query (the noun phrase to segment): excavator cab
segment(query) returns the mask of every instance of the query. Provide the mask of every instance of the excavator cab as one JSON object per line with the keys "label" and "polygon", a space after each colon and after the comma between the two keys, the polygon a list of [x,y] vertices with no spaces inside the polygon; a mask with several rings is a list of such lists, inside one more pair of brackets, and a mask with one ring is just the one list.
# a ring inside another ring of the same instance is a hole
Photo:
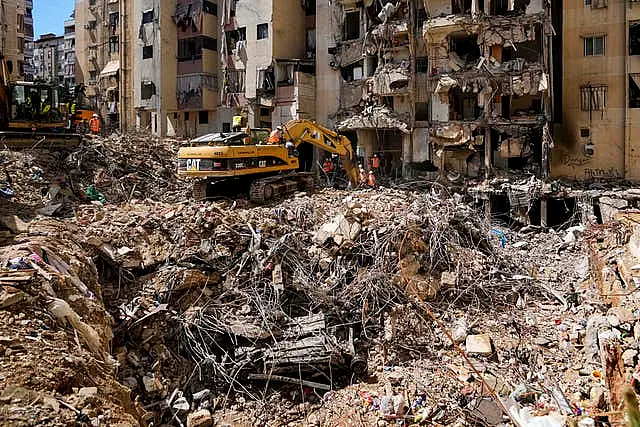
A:
{"label": "excavator cab", "polygon": [[66,124],[65,116],[67,112],[60,106],[61,92],[61,88],[55,86],[30,82],[17,82],[9,85],[9,128],[15,129],[36,130],[44,129],[49,130],[56,130],[65,128]]}

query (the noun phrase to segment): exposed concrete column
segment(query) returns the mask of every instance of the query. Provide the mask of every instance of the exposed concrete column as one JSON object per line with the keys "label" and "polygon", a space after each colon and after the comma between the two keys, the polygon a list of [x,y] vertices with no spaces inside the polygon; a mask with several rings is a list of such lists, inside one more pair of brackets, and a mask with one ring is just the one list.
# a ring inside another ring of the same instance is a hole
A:
{"label": "exposed concrete column", "polygon": [[485,148],[484,164],[485,168],[485,178],[488,178],[491,172],[492,168],[492,163],[491,158],[492,160],[491,141],[491,129],[486,127],[485,134],[485,142],[484,140]]}
{"label": "exposed concrete column", "polygon": [[490,7],[491,3],[491,0],[484,0],[484,10],[486,15],[490,15],[490,11],[491,11]]}
{"label": "exposed concrete column", "polygon": [[548,225],[548,199],[546,198],[541,198],[540,203],[540,210],[541,226],[543,227],[547,227]]}
{"label": "exposed concrete column", "polygon": [[485,219],[489,224],[491,223],[492,213],[492,209],[490,196],[487,195],[487,199],[484,199],[484,211]]}

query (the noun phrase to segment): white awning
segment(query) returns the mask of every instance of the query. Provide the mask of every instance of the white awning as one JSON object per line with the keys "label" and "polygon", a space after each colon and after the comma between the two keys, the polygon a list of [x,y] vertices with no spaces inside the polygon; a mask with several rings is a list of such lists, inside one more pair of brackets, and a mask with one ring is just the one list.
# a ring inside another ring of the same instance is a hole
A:
{"label": "white awning", "polygon": [[102,71],[101,70],[100,76],[101,78],[106,77],[112,76],[118,73],[120,67],[120,63],[119,60],[112,60],[107,63]]}

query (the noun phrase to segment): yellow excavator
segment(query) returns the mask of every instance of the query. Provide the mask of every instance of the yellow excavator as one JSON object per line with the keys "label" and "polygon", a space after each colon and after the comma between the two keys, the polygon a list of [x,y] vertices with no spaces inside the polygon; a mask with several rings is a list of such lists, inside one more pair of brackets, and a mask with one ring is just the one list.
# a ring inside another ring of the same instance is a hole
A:
{"label": "yellow excavator", "polygon": [[[178,176],[198,178],[193,190],[193,197],[198,198],[205,198],[211,194],[215,184],[223,182],[226,189],[232,187],[235,193],[245,192],[243,186],[248,186],[250,199],[255,202],[260,203],[298,191],[312,188],[314,183],[312,173],[298,172],[299,162],[296,148],[303,143],[309,143],[330,153],[340,156],[345,171],[352,186],[357,187],[360,179],[353,148],[349,139],[310,120],[292,120],[282,126],[282,144],[271,145],[260,143],[256,144],[250,133],[241,132],[210,134],[191,141],[191,146],[180,148],[178,154]],[[227,179],[236,179],[228,186]]]}
{"label": "yellow excavator", "polygon": [[80,144],[81,136],[71,132],[68,122],[68,113],[64,104],[64,88],[49,83],[10,81],[5,59],[0,56],[0,145],[12,148],[21,148],[30,147],[36,144],[50,148],[68,147]]}

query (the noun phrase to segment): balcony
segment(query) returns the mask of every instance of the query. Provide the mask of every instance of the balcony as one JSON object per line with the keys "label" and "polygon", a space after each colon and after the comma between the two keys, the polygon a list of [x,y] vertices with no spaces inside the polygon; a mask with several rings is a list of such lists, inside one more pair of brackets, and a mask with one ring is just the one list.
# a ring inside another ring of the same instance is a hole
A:
{"label": "balcony", "polygon": [[218,82],[217,75],[206,73],[196,73],[198,74],[182,75],[177,77],[177,99],[178,109],[182,110],[199,109],[213,110],[217,108],[218,95]]}
{"label": "balcony", "polygon": [[[178,29],[178,39],[188,38],[195,36],[206,36],[216,38],[218,33],[217,4],[208,1],[198,0],[178,0],[176,6],[175,18]],[[195,11],[202,10],[200,17],[196,16]]]}

